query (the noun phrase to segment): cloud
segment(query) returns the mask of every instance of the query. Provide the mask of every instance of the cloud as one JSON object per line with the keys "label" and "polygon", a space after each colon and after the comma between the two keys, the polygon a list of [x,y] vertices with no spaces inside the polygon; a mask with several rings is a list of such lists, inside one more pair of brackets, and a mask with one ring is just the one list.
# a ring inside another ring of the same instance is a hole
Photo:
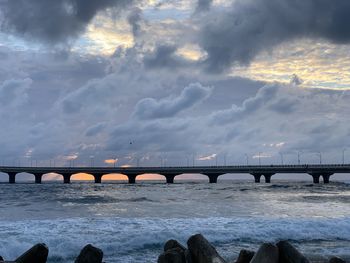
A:
{"label": "cloud", "polygon": [[234,104],[232,108],[216,112],[212,114],[211,119],[213,123],[226,125],[231,123],[235,121],[239,121],[240,119],[257,111],[264,105],[268,102],[274,100],[277,91],[280,87],[278,84],[268,85],[261,88],[255,96],[247,99],[243,103],[241,108]]}
{"label": "cloud", "polygon": [[210,8],[213,2],[213,0],[198,0],[196,8],[196,12],[209,11]]}
{"label": "cloud", "polygon": [[85,135],[89,137],[95,136],[102,132],[105,129],[107,125],[106,123],[99,123],[90,127],[86,130]]}
{"label": "cloud", "polygon": [[24,37],[47,41],[52,43],[61,42],[77,37],[85,28],[98,12],[111,8],[119,9],[131,4],[134,1],[126,0],[59,0],[55,1],[35,0],[29,2],[25,0],[2,0],[0,3],[0,27],[2,31],[17,34]]}
{"label": "cloud", "polygon": [[143,99],[137,103],[135,111],[133,115],[135,118],[142,119],[155,119],[172,117],[181,112],[192,107],[207,98],[211,94],[211,89],[207,87],[203,87],[200,83],[191,84],[182,91],[179,97],[175,98],[169,98],[163,99],[158,101],[152,98],[147,98]]}
{"label": "cloud", "polygon": [[303,1],[287,0],[236,0],[227,11],[218,10],[211,12],[210,17],[206,16],[202,18],[199,43],[207,53],[207,57],[205,61],[208,70],[212,72],[220,72],[225,70],[236,63],[247,65],[262,51],[271,51],[276,45],[293,40],[305,38],[322,39],[338,44],[350,43],[350,29],[348,26],[350,22],[350,2],[347,0],[307,0]]}
{"label": "cloud", "polygon": [[141,30],[141,26],[140,23],[142,20],[142,10],[139,8],[134,8],[130,13],[128,17],[128,21],[132,28],[133,36],[136,37],[140,34]]}
{"label": "cloud", "polygon": [[145,54],[143,61],[146,68],[151,69],[174,69],[182,67],[185,67],[189,62],[185,59],[181,57],[176,54],[177,48],[175,45],[158,45],[160,46],[156,46],[155,50],[151,53],[147,54]]}
{"label": "cloud", "polygon": [[14,105],[19,106],[17,105],[27,100],[28,95],[27,92],[32,83],[32,80],[28,78],[24,79],[13,79],[4,81],[0,86],[0,103],[2,107],[11,106],[9,105]]}

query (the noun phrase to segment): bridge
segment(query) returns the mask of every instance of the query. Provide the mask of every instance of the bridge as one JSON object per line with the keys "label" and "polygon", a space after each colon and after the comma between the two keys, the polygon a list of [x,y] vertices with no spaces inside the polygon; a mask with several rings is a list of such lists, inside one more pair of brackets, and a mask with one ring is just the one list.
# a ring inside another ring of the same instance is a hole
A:
{"label": "bridge", "polygon": [[16,175],[20,173],[26,173],[33,174],[35,178],[35,183],[41,183],[43,175],[51,173],[60,174],[63,178],[63,183],[70,183],[72,175],[79,173],[84,173],[92,175],[95,179],[95,183],[101,183],[104,175],[111,174],[121,174],[126,175],[130,184],[136,183],[136,177],[145,174],[158,174],[164,176],[167,183],[174,183],[174,178],[179,175],[184,174],[202,174],[207,176],[210,183],[217,183],[219,176],[226,174],[249,174],[253,176],[256,183],[260,183],[262,177],[264,177],[266,183],[270,183],[272,176],[278,173],[291,174],[307,174],[313,177],[313,183],[319,183],[321,176],[326,184],[330,182],[330,177],[336,173],[350,173],[350,164],[342,164],[306,165],[257,165],[235,166],[203,166],[181,167],[116,167],[112,168],[108,167],[20,167],[0,166],[0,173],[4,173],[8,174],[8,182],[12,184],[16,183]]}

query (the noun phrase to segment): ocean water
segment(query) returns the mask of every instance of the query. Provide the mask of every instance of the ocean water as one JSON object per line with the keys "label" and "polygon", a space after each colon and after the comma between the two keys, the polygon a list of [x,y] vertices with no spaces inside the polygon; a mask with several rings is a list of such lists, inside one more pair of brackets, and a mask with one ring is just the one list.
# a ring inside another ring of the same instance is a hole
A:
{"label": "ocean water", "polygon": [[9,260],[14,259],[34,244],[40,242],[46,243],[50,250],[48,262],[72,263],[83,246],[90,243],[104,250],[104,260],[108,262],[125,263],[156,262],[165,241],[174,238],[185,244],[190,234],[203,233],[216,247],[220,254],[230,262],[235,259],[241,248],[256,250],[262,242],[273,242],[287,239],[313,260],[321,262],[326,261],[329,256],[334,255],[350,260],[350,184],[337,182],[326,185],[313,185],[308,182],[292,182],[276,181],[271,184],[256,184],[246,181],[222,181],[217,184],[209,184],[205,182],[178,182],[170,186],[162,182],[145,182],[134,185],[115,182],[105,182],[100,185],[84,182],[75,182],[69,185],[56,182],[46,183],[40,185],[20,183],[14,185],[0,184],[0,255]]}

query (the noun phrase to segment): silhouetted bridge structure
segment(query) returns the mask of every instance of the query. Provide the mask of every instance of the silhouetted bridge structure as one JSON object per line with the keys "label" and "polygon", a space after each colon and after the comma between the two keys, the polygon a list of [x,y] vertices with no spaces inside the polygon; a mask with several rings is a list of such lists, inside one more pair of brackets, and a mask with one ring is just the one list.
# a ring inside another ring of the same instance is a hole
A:
{"label": "silhouetted bridge structure", "polygon": [[176,176],[183,174],[202,174],[208,177],[210,183],[217,183],[219,176],[226,174],[248,174],[253,175],[256,183],[260,182],[262,175],[266,183],[270,183],[272,176],[278,173],[291,174],[307,174],[313,176],[313,183],[319,183],[322,176],[324,183],[329,183],[331,176],[336,173],[350,173],[350,164],[345,164],[341,165],[335,164],[326,164],[322,165],[270,165],[248,166],[204,166],[182,167],[116,167],[112,168],[104,167],[18,167],[0,166],[0,173],[8,173],[9,183],[16,183],[16,174],[23,173],[27,173],[35,175],[35,183],[41,183],[43,175],[53,173],[62,175],[64,183],[70,183],[71,178],[74,174],[83,173],[89,174],[93,176],[96,183],[101,183],[104,175],[111,174],[122,174],[128,177],[128,183],[135,183],[137,176],[144,174],[158,174],[165,177],[167,183],[173,183]]}

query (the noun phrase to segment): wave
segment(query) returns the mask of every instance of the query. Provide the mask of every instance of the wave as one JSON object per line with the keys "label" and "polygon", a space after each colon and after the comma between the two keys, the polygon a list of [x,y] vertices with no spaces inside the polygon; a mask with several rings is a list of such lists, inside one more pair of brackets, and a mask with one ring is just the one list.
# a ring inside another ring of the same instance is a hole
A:
{"label": "wave", "polygon": [[153,218],[86,218],[59,220],[24,220],[15,223],[0,221],[0,253],[7,259],[13,259],[37,242],[45,242],[50,248],[49,262],[73,262],[82,247],[90,242],[104,250],[106,262],[145,262],[145,254],[150,257],[149,262],[155,262],[157,255],[161,252],[162,246],[167,239],[174,238],[184,243],[189,236],[198,233],[203,233],[218,248],[228,246],[239,246],[244,243],[255,247],[262,242],[268,241],[273,242],[280,240],[289,240],[302,246],[303,243],[313,243],[317,244],[321,242],[346,243],[342,249],[342,253],[350,256],[350,218],[326,219],[248,218],[218,218],[157,219]]}

